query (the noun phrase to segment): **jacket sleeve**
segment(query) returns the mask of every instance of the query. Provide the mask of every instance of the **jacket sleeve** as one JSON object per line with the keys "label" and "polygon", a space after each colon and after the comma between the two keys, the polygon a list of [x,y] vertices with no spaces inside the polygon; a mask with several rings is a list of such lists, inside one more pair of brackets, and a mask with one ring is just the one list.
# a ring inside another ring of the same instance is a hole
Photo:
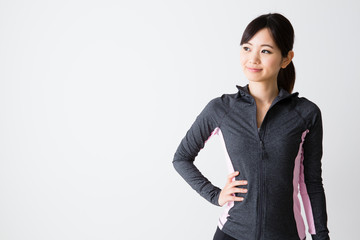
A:
{"label": "jacket sleeve", "polygon": [[197,156],[199,151],[204,147],[205,143],[212,135],[217,133],[217,123],[214,119],[215,111],[216,99],[212,99],[205,107],[199,115],[198,115],[188,131],[181,141],[176,151],[172,162],[175,169],[188,184],[198,193],[212,204],[219,206],[218,200],[221,190],[221,189],[213,185],[199,170],[194,164],[195,157]]}
{"label": "jacket sleeve", "polygon": [[303,176],[306,187],[300,188],[309,228],[309,232],[311,235],[313,240],[329,240],[329,231],[327,227],[327,215],[325,194],[322,181],[322,176],[321,161],[323,153],[323,148],[322,144],[323,136],[322,118],[320,109],[316,106],[311,118],[311,122],[309,123],[308,130],[303,146]]}

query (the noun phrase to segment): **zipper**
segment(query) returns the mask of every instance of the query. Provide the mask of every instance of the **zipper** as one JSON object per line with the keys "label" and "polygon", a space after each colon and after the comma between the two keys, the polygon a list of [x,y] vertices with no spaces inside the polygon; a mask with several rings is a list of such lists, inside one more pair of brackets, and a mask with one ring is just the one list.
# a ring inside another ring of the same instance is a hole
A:
{"label": "zipper", "polygon": [[256,130],[258,133],[259,142],[261,153],[261,157],[259,166],[260,174],[259,173],[260,188],[259,197],[260,201],[258,205],[259,206],[258,219],[258,225],[257,223],[258,228],[256,239],[259,240],[264,239],[263,236],[264,234],[263,227],[265,215],[265,202],[266,198],[265,193],[265,176],[264,178],[265,173],[264,154],[265,150],[263,138],[264,136],[264,124],[266,120],[266,118],[269,112],[273,106],[282,101],[294,95],[298,95],[298,91],[278,100],[278,97],[275,98],[273,102],[270,106],[266,113],[258,131],[257,126],[257,116],[256,118],[257,108],[256,103],[254,98],[252,96],[252,100],[255,106],[255,124]]}
{"label": "zipper", "polygon": [[[263,228],[264,221],[265,215],[265,199],[266,201],[265,192],[265,171],[264,152],[264,143],[262,139],[260,138],[261,158],[260,163],[260,198],[259,217],[260,221],[259,222],[259,235],[258,239],[263,239],[263,233],[264,235]],[[259,138],[260,136],[260,134],[259,133]]]}
{"label": "zipper", "polygon": [[257,225],[258,229],[256,233],[256,240],[260,240],[262,239],[263,231],[263,227],[264,211],[265,213],[264,206],[265,199],[264,194],[264,161],[264,157],[263,153],[264,149],[264,144],[263,139],[261,135],[262,132],[263,134],[264,122],[267,114],[271,107],[271,105],[266,113],[258,131],[257,126],[257,119],[256,115],[257,111],[257,107],[254,99],[253,102],[255,106],[255,122],[256,130],[258,133],[260,151],[259,172],[259,180],[260,184],[259,189],[259,198],[258,209],[259,209],[257,217],[258,221]]}

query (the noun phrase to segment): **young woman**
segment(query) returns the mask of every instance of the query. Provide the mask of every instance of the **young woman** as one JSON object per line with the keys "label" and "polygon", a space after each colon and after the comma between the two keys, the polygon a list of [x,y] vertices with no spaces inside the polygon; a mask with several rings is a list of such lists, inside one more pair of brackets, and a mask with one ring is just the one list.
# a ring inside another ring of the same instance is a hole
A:
{"label": "young woman", "polygon": [[[240,57],[242,69],[249,82],[246,86],[236,85],[238,92],[231,94],[224,94],[211,100],[197,117],[178,147],[174,156],[173,164],[178,173],[203,197],[216,206],[225,206],[223,214],[219,217],[214,240],[236,239],[243,240],[305,240],[306,234],[298,193],[300,192],[308,224],[308,230],[314,240],[328,240],[326,202],[321,173],[322,143],[323,133],[321,111],[317,105],[304,97],[298,97],[299,92],[292,93],[295,80],[295,70],[292,61],[294,54],[293,50],[294,34],[292,25],[283,15],[275,13],[258,16],[245,28],[240,44],[241,48]],[[214,186],[198,169],[193,162],[198,153],[204,146],[206,141],[215,134],[219,135],[223,143],[230,174],[223,189]]]}

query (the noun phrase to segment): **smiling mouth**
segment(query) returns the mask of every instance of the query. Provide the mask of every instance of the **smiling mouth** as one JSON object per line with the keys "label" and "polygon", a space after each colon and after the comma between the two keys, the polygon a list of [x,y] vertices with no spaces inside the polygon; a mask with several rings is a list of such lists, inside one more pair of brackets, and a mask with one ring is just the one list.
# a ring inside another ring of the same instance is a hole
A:
{"label": "smiling mouth", "polygon": [[259,72],[263,69],[252,68],[246,68],[251,72]]}

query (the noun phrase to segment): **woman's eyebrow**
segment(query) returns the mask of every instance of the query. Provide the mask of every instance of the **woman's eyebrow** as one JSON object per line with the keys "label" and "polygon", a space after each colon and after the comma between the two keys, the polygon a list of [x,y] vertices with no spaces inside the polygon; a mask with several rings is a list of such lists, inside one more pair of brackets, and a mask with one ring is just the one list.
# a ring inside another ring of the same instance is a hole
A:
{"label": "woman's eyebrow", "polygon": [[[269,44],[263,44],[259,46],[266,46],[271,48],[275,48]],[[253,45],[251,43],[247,42],[248,43],[244,43],[246,44]]]}

